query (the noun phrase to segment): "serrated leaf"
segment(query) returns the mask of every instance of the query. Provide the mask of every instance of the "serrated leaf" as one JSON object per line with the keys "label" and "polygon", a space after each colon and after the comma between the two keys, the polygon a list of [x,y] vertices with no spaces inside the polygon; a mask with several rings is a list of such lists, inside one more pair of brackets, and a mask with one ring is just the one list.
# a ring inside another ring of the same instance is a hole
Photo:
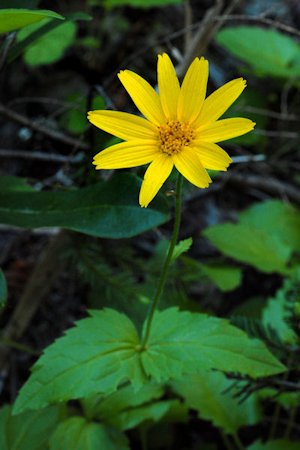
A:
{"label": "serrated leaf", "polygon": [[[124,430],[133,428],[146,421],[158,421],[170,410],[173,405],[174,401],[156,401],[164,394],[164,389],[160,386],[149,383],[137,390],[130,385],[121,388],[117,391],[103,398],[98,400],[94,406],[89,407],[89,414],[103,422],[110,424],[119,429]],[[96,401],[92,399],[88,401],[83,401],[86,410],[87,403]]]}
{"label": "serrated leaf", "polygon": [[99,237],[110,238],[124,238],[133,236],[160,225],[168,220],[165,203],[158,199],[150,208],[140,208],[138,201],[138,193],[141,183],[138,177],[132,174],[119,173],[108,181],[99,183],[85,188],[62,192],[0,192],[0,223],[27,228],[34,228],[56,226],[73,230]]}
{"label": "serrated leaf", "polygon": [[156,312],[152,323],[151,332],[147,346],[147,350],[141,353],[141,360],[146,373],[159,383],[173,379],[178,380],[185,374],[194,374],[200,371],[214,369],[237,372],[255,377],[266,376],[284,371],[284,366],[270,353],[262,342],[256,339],[251,339],[241,330],[229,324],[228,320],[211,317],[202,314],[180,311],[176,308],[170,308],[163,311]]}
{"label": "serrated leaf", "polygon": [[281,440],[274,440],[263,443],[260,441],[256,441],[251,445],[246,449],[248,450],[299,450],[300,446],[300,441],[297,442],[283,439],[279,439]]}
{"label": "serrated leaf", "polygon": [[110,450],[129,450],[128,442],[126,436],[122,433],[95,422],[89,422],[82,417],[73,417],[66,420],[59,425],[51,437],[49,449],[52,450],[97,450],[101,449]]}
{"label": "serrated leaf", "polygon": [[15,8],[17,9],[10,8],[12,9],[0,9],[0,33],[4,33],[19,29],[27,26],[41,21],[47,18],[52,18],[62,20],[64,20],[64,17],[52,11],[48,10],[35,10],[23,9]]}
{"label": "serrated leaf", "polygon": [[177,406],[179,402],[176,400],[165,400],[151,403],[146,405],[142,405],[132,409],[122,411],[117,415],[110,418],[109,422],[115,427],[123,431],[135,428],[141,424],[147,422],[157,422],[161,420],[173,407]]}
{"label": "serrated leaf", "polygon": [[[66,21],[47,32],[26,47],[24,54],[25,61],[28,65],[35,66],[53,63],[59,60],[63,55],[66,49],[74,42],[76,33],[76,24],[71,21]],[[17,42],[21,43],[24,40],[37,31],[48,24],[50,20],[46,19],[42,21],[42,22],[28,26],[20,31],[17,36]]]}
{"label": "serrated leaf", "polygon": [[0,308],[1,308],[6,304],[7,298],[7,286],[5,277],[3,272],[0,268]]}
{"label": "serrated leaf", "polygon": [[182,254],[188,251],[192,245],[193,240],[192,239],[191,237],[178,242],[176,245],[174,249],[172,257],[172,261],[174,261]]}
{"label": "serrated leaf", "polygon": [[106,309],[101,311],[91,311],[91,317],[77,322],[76,327],[68,330],[64,336],[56,341],[46,349],[44,353],[33,367],[33,372],[26,384],[22,388],[14,406],[14,413],[18,413],[26,409],[38,409],[50,404],[80,398],[89,397],[95,394],[108,394],[116,390],[120,383],[130,381],[134,386],[139,387],[144,383],[144,376],[139,360],[139,353],[136,349],[139,345],[139,338],[132,322],[124,315],[113,310]]}
{"label": "serrated leaf", "polygon": [[41,411],[29,412],[15,416],[11,416],[12,406],[7,405],[0,409],[0,450],[45,450],[48,442],[49,436],[55,428],[59,421],[60,417],[60,408],[57,406],[47,408]]}
{"label": "serrated leaf", "polygon": [[217,427],[222,428],[225,433],[234,434],[241,426],[248,425],[252,425],[258,422],[261,417],[257,402],[254,396],[248,397],[244,402],[240,403],[238,398],[233,397],[237,390],[231,389],[233,381],[227,379],[225,375],[220,372],[212,371],[210,372],[201,372],[197,375],[188,376],[172,385],[176,392],[183,397],[189,407],[197,410],[201,418],[211,421]]}
{"label": "serrated leaf", "polygon": [[134,389],[132,385],[129,385],[121,388],[109,395],[99,399],[93,398],[83,401],[85,409],[88,407],[89,415],[98,419],[104,421],[118,414],[124,410],[131,408],[133,408],[157,399],[163,395],[164,389],[160,385],[150,383],[143,386],[139,389]]}
{"label": "serrated leaf", "polygon": [[289,288],[292,282],[287,282],[283,288],[277,291],[275,297],[269,299],[267,303],[262,312],[262,319],[264,326],[269,327],[275,330],[281,340],[289,344],[293,344],[297,343],[298,338],[296,334],[288,322],[288,318],[292,315],[287,309],[288,303],[287,299],[288,293]]}
{"label": "serrated leaf", "polygon": [[300,72],[299,58],[300,48],[299,44],[291,37],[277,30],[263,28],[258,26],[237,26],[233,27],[227,27],[217,33],[216,38],[217,42],[241,60],[249,64],[257,75],[264,76],[268,75],[274,77],[286,77],[288,78],[297,76]]}

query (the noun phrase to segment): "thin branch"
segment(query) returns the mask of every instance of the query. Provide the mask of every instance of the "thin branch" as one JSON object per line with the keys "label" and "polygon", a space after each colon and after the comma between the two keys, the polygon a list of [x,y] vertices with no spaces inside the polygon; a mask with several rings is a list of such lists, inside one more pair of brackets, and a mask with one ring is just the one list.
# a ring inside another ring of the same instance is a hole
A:
{"label": "thin branch", "polygon": [[83,154],[79,153],[74,156],[66,156],[58,154],[34,151],[16,150],[10,149],[0,149],[0,158],[19,158],[28,159],[39,160],[52,163],[73,164],[77,164],[81,162],[83,158]]}
{"label": "thin branch", "polygon": [[71,137],[61,132],[53,130],[37,123],[18,113],[17,113],[0,103],[0,114],[8,118],[25,126],[41,133],[49,137],[54,140],[61,142],[74,148],[79,148],[83,150],[87,150],[89,148],[88,144],[77,139]]}
{"label": "thin branch", "polygon": [[224,182],[237,185],[242,187],[259,189],[272,195],[283,197],[283,196],[287,196],[291,201],[295,203],[300,204],[300,193],[299,189],[290,184],[278,180],[274,178],[258,176],[259,175],[254,175],[236,174],[231,171],[225,174],[219,174],[220,179]]}
{"label": "thin branch", "polygon": [[247,21],[263,23],[284,31],[288,33],[293,34],[299,37],[300,37],[300,31],[290,26],[272,19],[267,18],[262,15],[257,16],[237,15],[222,15],[214,17],[214,20],[219,21],[219,20],[223,22],[226,21],[236,20],[239,21]]}

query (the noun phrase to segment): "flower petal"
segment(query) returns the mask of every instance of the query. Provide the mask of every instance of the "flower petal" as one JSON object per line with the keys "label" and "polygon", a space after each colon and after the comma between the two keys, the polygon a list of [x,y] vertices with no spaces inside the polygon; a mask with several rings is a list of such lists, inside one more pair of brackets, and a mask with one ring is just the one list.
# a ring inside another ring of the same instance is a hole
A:
{"label": "flower petal", "polygon": [[133,101],[137,107],[145,117],[153,123],[159,126],[161,124],[167,122],[163,112],[159,96],[158,95],[148,82],[134,72],[127,70],[119,72],[118,76],[121,82],[131,97]]}
{"label": "flower petal", "polygon": [[189,181],[193,184],[200,188],[208,187],[209,183],[212,181],[208,174],[201,163],[199,158],[196,152],[191,148],[187,148],[178,153],[172,156],[175,166],[180,173]]}
{"label": "flower petal", "polygon": [[173,65],[168,55],[165,53],[162,55],[158,55],[158,65],[157,69],[158,73],[158,84],[161,103],[165,116],[169,119],[176,120],[177,116],[177,109],[178,99],[180,91],[180,85]]}
{"label": "flower petal", "polygon": [[157,128],[153,124],[141,117],[123,112],[112,111],[108,110],[97,110],[88,112],[88,119],[92,124],[105,131],[124,140],[137,139],[155,139],[157,136]]}
{"label": "flower petal", "polygon": [[225,119],[214,122],[203,129],[198,130],[197,137],[199,140],[207,142],[219,142],[239,136],[244,134],[250,131],[255,127],[255,123],[248,119],[244,118],[228,118],[230,119]]}
{"label": "flower petal", "polygon": [[200,114],[196,122],[195,127],[201,127],[206,124],[211,123],[220,118],[223,114],[241,94],[246,86],[246,81],[242,78],[238,78],[227,83],[215,91],[209,96],[205,100]]}
{"label": "flower petal", "polygon": [[93,163],[96,167],[96,169],[117,169],[133,167],[149,163],[155,158],[158,153],[160,153],[158,147],[153,143],[135,140],[136,141],[124,142],[112,146],[95,155]]}
{"label": "flower petal", "polygon": [[208,61],[203,58],[195,58],[188,70],[184,78],[181,88],[178,101],[178,120],[190,123],[194,121],[200,113],[206,93],[208,74]]}
{"label": "flower petal", "polygon": [[195,141],[193,144],[193,148],[197,154],[204,168],[214,170],[227,170],[227,168],[232,161],[228,154],[220,147],[216,144],[208,142],[199,142]]}
{"label": "flower petal", "polygon": [[142,207],[147,207],[159,190],[172,171],[173,165],[172,159],[169,155],[159,154],[153,161],[150,165],[145,173],[143,182],[141,188],[139,198],[139,202]]}

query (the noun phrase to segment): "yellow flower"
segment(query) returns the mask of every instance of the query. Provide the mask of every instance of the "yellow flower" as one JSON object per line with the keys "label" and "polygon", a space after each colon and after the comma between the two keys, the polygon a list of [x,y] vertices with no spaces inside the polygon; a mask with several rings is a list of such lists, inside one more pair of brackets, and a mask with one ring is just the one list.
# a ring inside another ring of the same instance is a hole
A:
{"label": "yellow flower", "polygon": [[91,123],[103,130],[126,141],[107,148],[96,155],[93,161],[97,169],[118,169],[132,167],[150,163],[146,171],[140,192],[139,200],[141,207],[147,207],[170,174],[174,166],[187,179],[199,188],[206,188],[212,180],[205,169],[226,170],[231,161],[227,153],[215,143],[245,134],[253,129],[255,124],[251,120],[244,118],[231,118],[218,120],[243,91],[247,82],[241,78],[228,82],[205,99],[208,77],[208,60],[196,58],[190,66],[180,87],[174,66],[166,53],[158,56],[158,85],[159,95],[148,82],[134,72],[127,70],[121,71],[118,75],[121,82],[144,117],[138,116],[123,112],[101,110],[88,112],[88,118]]}

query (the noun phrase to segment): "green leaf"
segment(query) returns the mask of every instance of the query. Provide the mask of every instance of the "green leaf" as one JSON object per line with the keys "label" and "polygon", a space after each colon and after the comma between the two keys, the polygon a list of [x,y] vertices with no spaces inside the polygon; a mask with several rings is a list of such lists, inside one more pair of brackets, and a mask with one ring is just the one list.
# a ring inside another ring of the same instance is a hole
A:
{"label": "green leaf", "polygon": [[182,254],[188,251],[192,245],[193,240],[192,239],[191,237],[181,241],[175,246],[172,257],[172,261],[174,261]]}
{"label": "green leaf", "polygon": [[215,265],[201,264],[201,269],[204,274],[222,291],[227,292],[236,289],[241,283],[242,273],[240,268],[227,266]]}
{"label": "green leaf", "polygon": [[[76,33],[76,24],[71,21],[66,21],[47,32],[26,47],[24,54],[25,61],[28,65],[35,66],[46,64],[50,64],[59,60],[63,55],[66,49],[74,42]],[[49,23],[49,19],[46,19],[40,23],[39,23],[28,26],[19,32],[17,36],[17,42],[20,43],[34,33]]]}
{"label": "green leaf", "polygon": [[0,192],[13,191],[29,191],[34,192],[34,190],[28,183],[26,179],[18,177],[12,176],[6,176],[2,175],[4,176],[0,176]]}
{"label": "green leaf", "polygon": [[0,9],[0,33],[4,33],[19,29],[24,27],[41,21],[46,18],[52,18],[62,20],[64,20],[64,17],[52,11],[48,10],[38,10],[16,9]]}
{"label": "green leaf", "polygon": [[95,236],[107,238],[123,238],[133,236],[160,225],[169,219],[165,211],[164,202],[156,201],[148,208],[140,208],[138,201],[138,191],[140,187],[140,179],[133,174],[119,173],[108,181],[100,183],[84,188],[66,192],[6,192],[0,191],[0,223],[3,223],[26,228],[34,228],[54,226],[65,228]]}
{"label": "green leaf", "polygon": [[261,416],[256,399],[253,395],[249,397],[243,402],[239,402],[239,399],[234,397],[237,391],[236,389],[230,389],[232,385],[232,380],[228,380],[225,375],[219,372],[214,371],[210,372],[201,372],[196,375],[188,376],[172,385],[176,392],[184,398],[189,407],[197,410],[201,418],[211,421],[215,426],[223,429],[225,433],[233,434],[242,426],[255,424],[260,420]]}
{"label": "green leaf", "polygon": [[282,77],[287,78],[294,77],[300,74],[300,66],[299,61],[300,47],[296,40],[276,30],[268,29],[257,26],[237,26],[235,27],[227,27],[217,33],[216,38],[217,42],[226,49],[241,60],[249,64],[255,73],[260,76]]}
{"label": "green leaf", "polygon": [[270,353],[262,342],[256,339],[251,339],[241,330],[229,324],[228,320],[211,317],[202,314],[179,311],[176,307],[155,313],[147,346],[147,350],[141,353],[141,359],[145,372],[159,383],[173,379],[178,380],[185,374],[194,374],[202,370],[217,369],[223,371],[235,371],[255,377],[266,376],[284,371],[284,366]]}
{"label": "green leaf", "polygon": [[117,415],[127,409],[133,408],[157,399],[163,396],[164,390],[160,385],[148,383],[137,390],[130,385],[121,388],[109,395],[99,399],[94,397],[87,400],[83,400],[84,409],[87,411],[89,416],[94,417],[102,421],[106,420]]}
{"label": "green leaf", "polygon": [[300,227],[300,210],[288,203],[277,200],[270,200],[265,202],[255,204],[240,214],[240,223],[250,226],[258,227],[266,233],[270,234],[270,232],[295,251],[300,251],[300,235],[299,231]]}
{"label": "green leaf", "polygon": [[130,381],[137,388],[141,386],[145,380],[139,360],[139,339],[136,329],[127,316],[110,309],[99,311],[90,311],[91,317],[77,322],[76,327],[68,330],[64,336],[48,347],[33,367],[33,373],[21,390],[15,404],[14,413],[19,413],[26,409],[36,409],[41,408],[49,404],[74,399],[89,397],[95,394],[108,394],[116,390],[121,383]]}
{"label": "green leaf", "polygon": [[73,417],[66,420],[59,425],[51,437],[49,449],[52,450],[97,450],[101,449],[110,450],[129,450],[128,442],[126,436],[123,434],[98,423],[86,421],[83,417]]}
{"label": "green leaf", "polygon": [[[294,284],[294,280],[287,280],[285,283],[283,288],[278,290],[275,297],[269,299],[267,304],[262,312],[262,319],[263,323],[266,327],[270,327],[275,330],[281,340],[282,341],[288,344],[296,344],[298,340],[297,334],[295,332],[292,328],[289,323],[289,319],[291,319],[292,313],[292,303],[290,299],[289,291],[293,289]],[[295,304],[298,297],[298,293],[295,294],[294,302]]]}
{"label": "green leaf", "polygon": [[300,441],[298,442],[282,439],[278,440],[268,441],[267,443],[263,443],[259,441],[255,441],[253,444],[248,447],[247,446],[247,450],[299,450],[300,446]]}
{"label": "green leaf", "polygon": [[240,221],[236,224],[227,223],[213,226],[206,229],[204,233],[221,252],[237,260],[251,265],[264,272],[278,272],[287,275],[290,271],[287,266],[293,251],[300,248],[300,240],[299,233],[300,217],[299,213],[295,208],[278,201],[270,201],[255,205],[240,214]]}
{"label": "green leaf", "polygon": [[[164,389],[160,386],[149,383],[137,390],[130,385],[121,388],[117,391],[102,399],[97,400],[94,406],[93,405],[88,408],[88,414],[98,419],[103,422],[110,424],[119,429],[124,430],[133,428],[146,421],[159,421],[174,405],[174,401],[158,401],[156,400],[164,394]],[[86,411],[87,403],[95,403],[95,399],[87,401],[83,401]]]}
{"label": "green leaf", "polygon": [[228,224],[216,225],[205,230],[203,234],[225,255],[237,260],[251,265],[264,272],[277,272],[285,274],[287,270],[287,264],[291,256],[292,252],[291,248],[283,242],[275,235],[270,233],[266,233],[258,228],[243,224]]}
{"label": "green leaf", "polygon": [[45,450],[48,442],[49,436],[55,428],[60,418],[61,412],[58,406],[47,408],[41,411],[29,412],[16,416],[11,415],[12,406],[4,406],[0,411],[0,446],[1,450]]}
{"label": "green leaf", "polygon": [[7,286],[5,277],[3,272],[0,268],[0,308],[2,308],[5,304],[7,300]]}

